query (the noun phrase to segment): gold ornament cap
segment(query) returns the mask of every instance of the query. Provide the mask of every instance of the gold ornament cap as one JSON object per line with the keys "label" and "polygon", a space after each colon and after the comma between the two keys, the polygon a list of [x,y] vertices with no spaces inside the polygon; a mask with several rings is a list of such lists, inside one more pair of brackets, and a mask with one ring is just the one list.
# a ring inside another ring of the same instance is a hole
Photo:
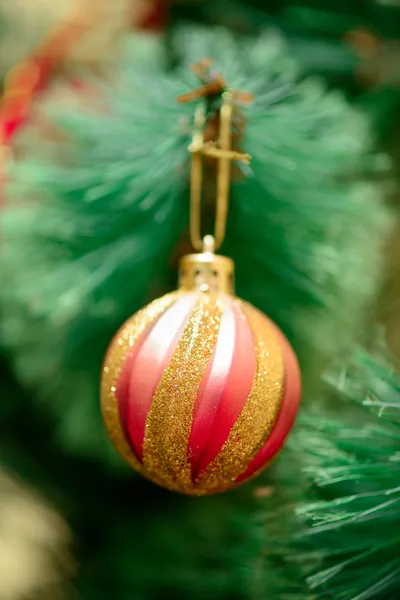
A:
{"label": "gold ornament cap", "polygon": [[214,241],[212,236],[206,236],[204,240],[204,252],[191,254],[183,256],[180,260],[179,267],[179,288],[188,291],[197,290],[214,293],[222,292],[234,295],[234,262],[230,258],[214,254]]}

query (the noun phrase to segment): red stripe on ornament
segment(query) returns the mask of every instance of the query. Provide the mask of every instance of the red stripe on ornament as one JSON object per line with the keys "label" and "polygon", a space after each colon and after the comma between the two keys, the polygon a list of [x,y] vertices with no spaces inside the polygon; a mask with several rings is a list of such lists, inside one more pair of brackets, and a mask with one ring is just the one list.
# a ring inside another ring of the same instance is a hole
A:
{"label": "red stripe on ornament", "polygon": [[139,459],[143,461],[143,445],[146,421],[153,397],[164,371],[172,357],[198,296],[197,294],[188,294],[171,306],[158,320],[145,337],[138,351],[134,356],[129,365],[129,382],[126,406],[126,422],[128,434],[131,442]]}
{"label": "red stripe on ornament", "polygon": [[299,365],[295,354],[288,340],[277,326],[271,320],[270,322],[279,337],[283,355],[285,370],[285,385],[281,408],[278,415],[275,426],[263,447],[249,464],[245,472],[238,476],[236,481],[240,482],[246,479],[255,473],[273,458],[276,453],[280,450],[294,423],[298,411],[301,394],[301,378]]}
{"label": "red stripe on ornament", "polygon": [[225,388],[227,378],[232,365],[236,333],[235,318],[230,299],[226,304],[221,321],[217,342],[199,389],[193,409],[193,421],[188,444],[188,454],[191,461],[193,478],[195,477],[203,454],[209,443],[212,432],[212,425],[216,416]]}
{"label": "red stripe on ornament", "polygon": [[188,448],[188,452],[192,459],[193,471],[193,478],[198,477],[219,453],[227,439],[248,398],[252,388],[256,367],[256,360],[253,336],[245,316],[236,303],[230,299],[223,317],[216,347],[212,359],[211,365],[201,385],[194,411],[193,423]]}
{"label": "red stripe on ornament", "polygon": [[127,423],[127,409],[129,402],[129,391],[131,374],[134,362],[144,341],[157,322],[157,319],[147,327],[143,333],[138,338],[130,349],[125,358],[120,375],[116,384],[116,389],[115,394],[117,399],[119,415],[122,428],[125,435],[125,438],[132,452],[139,459],[135,448],[131,440]]}

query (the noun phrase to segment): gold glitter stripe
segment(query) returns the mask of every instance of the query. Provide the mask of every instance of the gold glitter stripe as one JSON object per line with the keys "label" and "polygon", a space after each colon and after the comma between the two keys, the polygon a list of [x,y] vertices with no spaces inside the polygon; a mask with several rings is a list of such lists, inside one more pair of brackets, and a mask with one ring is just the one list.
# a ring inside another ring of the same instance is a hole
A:
{"label": "gold glitter stripe", "polygon": [[220,452],[198,479],[195,484],[206,493],[218,492],[235,486],[235,479],[246,470],[247,466],[262,447],[270,434],[276,421],[283,397],[284,371],[283,354],[276,334],[265,317],[251,305],[237,300],[240,309],[244,312],[254,337],[256,360],[256,371],[251,392],[237,420]]}
{"label": "gold glitter stripe", "polygon": [[[267,462],[261,467],[253,473],[244,479],[240,481],[236,481],[229,485],[229,488],[226,488],[222,491],[226,491],[226,489],[229,489],[229,490],[234,489],[240,487],[244,484],[251,483],[261,475],[263,474],[263,472],[269,468],[274,460],[275,460],[275,456]],[[278,451],[277,456],[279,453]]]}
{"label": "gold glitter stripe", "polygon": [[147,417],[143,455],[143,462],[147,476],[172,490],[188,493],[195,493],[191,477],[191,468],[187,453],[188,442],[191,429],[195,399],[216,343],[223,311],[223,300],[203,292],[195,305],[181,338],[158,386]]}
{"label": "gold glitter stripe", "polygon": [[130,349],[149,325],[162,314],[176,301],[184,294],[179,291],[175,291],[154,301],[131,317],[125,322],[117,333],[108,350],[102,372],[101,385],[101,410],[106,429],[111,440],[116,449],[132,468],[143,473],[143,467],[132,451],[126,440],[120,419],[116,394],[116,385],[120,376],[125,357]]}

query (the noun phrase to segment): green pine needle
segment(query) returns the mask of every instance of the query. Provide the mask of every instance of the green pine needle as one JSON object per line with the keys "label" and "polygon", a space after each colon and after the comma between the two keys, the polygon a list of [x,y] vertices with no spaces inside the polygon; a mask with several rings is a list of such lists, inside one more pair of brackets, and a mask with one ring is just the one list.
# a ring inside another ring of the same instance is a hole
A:
{"label": "green pine needle", "polygon": [[397,597],[400,580],[400,378],[383,359],[361,354],[348,373],[340,372],[328,379],[342,402],[341,419],[329,417],[319,406],[302,413],[297,427],[277,468],[277,495],[283,495],[283,505],[273,496],[274,502],[266,508],[266,558],[262,567],[266,590],[284,600],[310,600],[330,598],[336,600],[392,600]]}

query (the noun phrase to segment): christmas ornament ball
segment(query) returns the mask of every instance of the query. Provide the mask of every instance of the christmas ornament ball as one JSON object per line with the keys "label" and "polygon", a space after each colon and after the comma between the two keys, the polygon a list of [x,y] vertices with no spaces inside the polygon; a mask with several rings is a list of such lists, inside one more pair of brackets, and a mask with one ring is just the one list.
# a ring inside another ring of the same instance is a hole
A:
{"label": "christmas ornament ball", "polygon": [[154,482],[171,490],[194,495],[217,493],[233,488],[262,471],[280,449],[294,422],[300,399],[300,373],[296,357],[288,341],[274,323],[252,306],[233,295],[233,263],[230,259],[207,252],[184,257],[181,264],[180,289],[154,301],[127,320],[112,340],[104,361],[101,386],[102,414],[108,434],[119,453],[134,469]]}

